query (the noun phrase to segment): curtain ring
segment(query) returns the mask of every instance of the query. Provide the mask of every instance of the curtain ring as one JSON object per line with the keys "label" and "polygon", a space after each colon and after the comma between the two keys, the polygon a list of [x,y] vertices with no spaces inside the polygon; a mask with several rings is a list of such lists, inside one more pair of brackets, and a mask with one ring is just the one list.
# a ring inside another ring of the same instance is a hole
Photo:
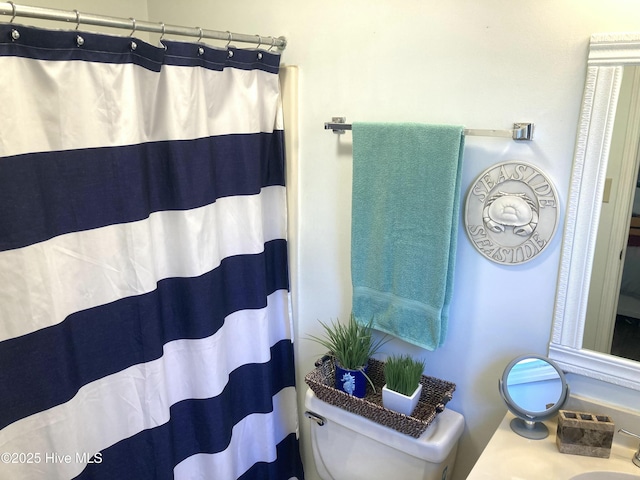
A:
{"label": "curtain ring", "polygon": [[268,50],[268,51],[272,51],[272,49],[275,45],[275,40],[277,40],[273,37],[271,37],[271,45]]}
{"label": "curtain ring", "polygon": [[259,49],[262,43],[262,39],[260,35],[256,35],[258,38],[258,43],[256,49]]}
{"label": "curtain ring", "polygon": [[10,1],[6,3],[8,3],[11,5],[12,9],[12,17],[9,23],[13,23],[17,13],[16,6],[13,1]]}
{"label": "curtain ring", "polygon": [[227,31],[228,35],[228,40],[226,46],[225,44],[225,48],[228,48],[232,40],[232,33],[229,31]]}
{"label": "curtain ring", "polygon": [[75,30],[78,30],[80,23],[80,12],[76,9],[72,10],[75,12],[76,16],[76,26]]}
{"label": "curtain ring", "polygon": [[130,37],[133,36],[136,30],[136,22],[135,18],[131,17],[130,18],[130,19],[132,22],[133,29],[131,33],[130,32]]}
{"label": "curtain ring", "polygon": [[200,27],[195,27],[199,29],[199,37],[197,42],[200,43],[202,39],[203,35],[203,29]]}

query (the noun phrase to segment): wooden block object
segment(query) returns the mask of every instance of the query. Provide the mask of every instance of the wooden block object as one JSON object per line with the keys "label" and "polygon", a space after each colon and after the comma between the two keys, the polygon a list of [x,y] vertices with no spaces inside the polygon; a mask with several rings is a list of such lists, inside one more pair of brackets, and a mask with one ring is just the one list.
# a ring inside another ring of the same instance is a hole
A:
{"label": "wooden block object", "polygon": [[615,429],[615,425],[609,416],[603,415],[597,415],[589,413],[559,410],[556,437],[556,444],[560,452],[564,453],[604,458],[609,458]]}

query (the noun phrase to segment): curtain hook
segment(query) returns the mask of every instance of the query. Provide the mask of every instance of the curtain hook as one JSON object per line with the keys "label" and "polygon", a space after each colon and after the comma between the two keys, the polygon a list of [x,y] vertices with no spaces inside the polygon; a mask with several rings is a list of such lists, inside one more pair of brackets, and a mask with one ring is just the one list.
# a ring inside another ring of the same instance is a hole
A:
{"label": "curtain hook", "polygon": [[75,12],[76,18],[76,26],[75,30],[78,30],[80,23],[80,12],[76,9],[72,10]]}
{"label": "curtain hook", "polygon": [[130,18],[131,22],[132,20],[132,25],[133,29],[131,33],[130,32],[130,37],[133,36],[136,30],[136,22],[135,18],[131,17]]}
{"label": "curtain hook", "polygon": [[163,22],[161,22],[161,35],[159,39],[159,43],[163,46],[164,50],[167,51],[167,47],[162,41],[165,35],[165,23]]}
{"label": "curtain hook", "polygon": [[13,23],[17,13],[16,6],[13,1],[10,1],[6,3],[8,3],[11,5],[12,9],[12,17],[9,23]]}
{"label": "curtain hook", "polygon": [[259,49],[262,43],[262,37],[260,35],[256,35],[258,38],[258,43],[256,49]]}
{"label": "curtain hook", "polygon": [[225,44],[225,48],[228,48],[232,40],[232,33],[229,31],[227,31],[228,35],[228,40],[226,46]]}
{"label": "curtain hook", "polygon": [[200,27],[195,27],[199,29],[199,34],[198,43],[200,43],[202,39],[203,35],[203,29]]}
{"label": "curtain hook", "polygon": [[275,40],[277,40],[273,37],[271,37],[271,45],[268,50],[268,51],[272,51],[272,49],[275,45]]}

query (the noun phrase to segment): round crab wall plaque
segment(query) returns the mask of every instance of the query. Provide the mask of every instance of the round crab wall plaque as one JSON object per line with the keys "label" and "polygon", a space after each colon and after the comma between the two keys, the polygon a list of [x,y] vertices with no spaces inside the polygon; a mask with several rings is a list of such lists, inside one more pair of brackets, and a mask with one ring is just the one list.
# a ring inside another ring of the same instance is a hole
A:
{"label": "round crab wall plaque", "polygon": [[549,179],[537,168],[525,162],[504,162],[493,166],[482,173],[471,186],[467,195],[464,221],[467,234],[475,248],[484,256],[490,260],[501,264],[510,265],[521,264],[529,261],[543,251],[550,242],[556,230],[559,213],[557,194],[555,188]]}

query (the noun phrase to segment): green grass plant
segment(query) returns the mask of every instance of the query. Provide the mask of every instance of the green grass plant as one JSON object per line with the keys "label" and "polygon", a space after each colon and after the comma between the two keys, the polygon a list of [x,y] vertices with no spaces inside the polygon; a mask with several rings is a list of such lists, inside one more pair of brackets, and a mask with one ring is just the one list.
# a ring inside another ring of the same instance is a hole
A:
{"label": "green grass plant", "polygon": [[402,355],[389,357],[385,363],[384,370],[385,379],[387,388],[407,396],[411,396],[418,386],[425,367],[424,361],[414,359],[408,355]]}
{"label": "green grass plant", "polygon": [[319,321],[324,330],[325,335],[321,337],[311,335],[308,337],[325,347],[335,359],[342,368],[352,370],[362,370],[368,363],[369,358],[374,355],[387,340],[384,338],[374,341],[372,335],[371,327],[372,321],[365,325],[358,323],[352,313],[349,320],[346,324],[338,321],[333,321],[329,324]]}

